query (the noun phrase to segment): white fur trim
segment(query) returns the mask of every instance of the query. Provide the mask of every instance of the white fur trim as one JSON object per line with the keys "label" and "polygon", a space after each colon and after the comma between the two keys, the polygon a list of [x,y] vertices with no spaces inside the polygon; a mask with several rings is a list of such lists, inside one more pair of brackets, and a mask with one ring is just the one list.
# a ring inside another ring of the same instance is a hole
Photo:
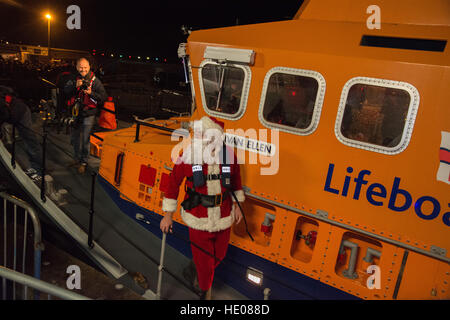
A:
{"label": "white fur trim", "polygon": [[177,199],[164,198],[163,201],[162,206],[162,210],[166,212],[175,212],[177,208]]}
{"label": "white fur trim", "polygon": [[183,162],[187,164],[195,164],[193,163],[199,164],[203,163],[203,156],[204,144],[202,140],[200,139],[191,139],[190,143],[189,143],[183,151],[182,159],[182,163]]}
{"label": "white fur trim", "polygon": [[197,230],[212,232],[215,232],[227,229],[232,226],[233,220],[231,215],[227,217],[220,218],[220,207],[215,207],[211,208],[208,208],[208,217],[200,218],[196,217],[190,213],[181,208],[181,216],[184,222],[190,227]]}
{"label": "white fur trim", "polygon": [[[208,180],[206,181],[207,189],[207,194],[210,195],[216,195],[221,194],[221,184],[219,179],[215,180]],[[219,220],[220,218],[220,207],[209,207],[211,208],[207,208],[209,218],[210,216],[214,222]],[[208,165],[208,174],[219,174],[220,172],[220,166],[218,165]]]}
{"label": "white fur trim", "polygon": [[[236,190],[238,191],[234,191],[234,195],[235,194],[238,201],[239,202],[244,202],[245,200],[245,195],[243,190]],[[236,201],[232,195],[232,198],[233,202],[237,202]]]}
{"label": "white fur trim", "polygon": [[[207,194],[210,195],[217,195],[222,193],[220,192],[222,192],[220,179],[216,179],[214,180],[208,180],[206,181],[207,187]],[[207,169],[208,174],[213,174],[217,175],[220,174],[220,166],[217,164],[213,165],[208,165]]]}
{"label": "white fur trim", "polygon": [[209,142],[204,139],[196,139],[198,138],[191,139],[190,143],[187,145],[183,151],[183,154],[181,158],[182,162],[189,164],[217,164],[221,163],[220,157],[220,152],[222,147],[222,143],[223,139],[216,136],[213,142]]}
{"label": "white fur trim", "polygon": [[203,116],[199,121],[201,121],[202,126],[202,130],[204,131],[208,129],[216,129],[223,133],[223,128],[218,124],[214,122],[211,118],[207,116]]}
{"label": "white fur trim", "polygon": [[[190,227],[197,230],[207,231],[211,232],[215,232],[227,229],[231,226],[233,222],[233,218],[231,215],[227,217],[221,218],[221,214],[220,205],[219,206],[207,208],[208,217],[200,218],[196,217],[190,213],[181,208],[181,216],[184,222]],[[207,195],[217,195],[222,193],[221,183],[219,179],[215,180],[207,180],[206,183],[207,191]],[[220,166],[217,164],[213,165],[208,165],[207,169],[208,174],[220,174]]]}

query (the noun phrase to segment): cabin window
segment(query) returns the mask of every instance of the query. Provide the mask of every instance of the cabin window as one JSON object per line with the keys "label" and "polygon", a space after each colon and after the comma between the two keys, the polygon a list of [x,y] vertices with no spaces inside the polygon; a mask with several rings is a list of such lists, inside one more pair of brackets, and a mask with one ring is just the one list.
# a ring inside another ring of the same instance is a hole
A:
{"label": "cabin window", "polygon": [[325,80],[318,72],[296,69],[276,67],[270,70],[266,75],[263,87],[263,95],[261,100],[259,116],[261,121],[265,126],[292,133],[304,135],[311,134],[316,128],[318,124],[325,90]]}
{"label": "cabin window", "polygon": [[407,83],[385,80],[358,77],[349,81],[344,88],[335,129],[338,139],[345,144],[369,150],[390,154],[395,154],[404,150],[410,139],[419,101],[419,95],[417,89]]}
{"label": "cabin window", "polygon": [[210,115],[230,119],[239,119],[243,114],[247,100],[250,74],[250,69],[246,66],[223,64],[219,64],[212,62],[206,60],[201,66],[200,71],[200,83],[203,103],[205,111]]}

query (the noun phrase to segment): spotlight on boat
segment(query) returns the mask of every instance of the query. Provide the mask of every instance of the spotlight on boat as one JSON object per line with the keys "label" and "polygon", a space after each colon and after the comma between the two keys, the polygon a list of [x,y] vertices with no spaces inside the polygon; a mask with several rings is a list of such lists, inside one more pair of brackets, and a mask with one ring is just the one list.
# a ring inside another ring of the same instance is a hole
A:
{"label": "spotlight on boat", "polygon": [[210,59],[215,60],[219,62],[230,62],[241,63],[250,65],[254,65],[255,53],[253,50],[242,49],[230,48],[217,47],[207,46],[204,52],[204,59]]}

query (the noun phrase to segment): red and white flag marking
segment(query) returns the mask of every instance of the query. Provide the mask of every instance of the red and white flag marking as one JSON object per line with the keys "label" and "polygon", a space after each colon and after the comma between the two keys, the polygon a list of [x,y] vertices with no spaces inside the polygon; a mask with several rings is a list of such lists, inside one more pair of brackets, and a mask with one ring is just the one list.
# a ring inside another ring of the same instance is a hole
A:
{"label": "red and white flag marking", "polygon": [[448,184],[450,184],[450,132],[443,131],[441,132],[442,136],[441,143],[439,152],[440,164],[437,174],[437,180],[442,181]]}

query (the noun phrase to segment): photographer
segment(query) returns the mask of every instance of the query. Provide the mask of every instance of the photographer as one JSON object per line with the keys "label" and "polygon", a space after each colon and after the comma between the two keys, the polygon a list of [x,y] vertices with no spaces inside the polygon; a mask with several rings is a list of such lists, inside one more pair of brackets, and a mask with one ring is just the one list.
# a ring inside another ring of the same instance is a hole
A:
{"label": "photographer", "polygon": [[69,102],[69,107],[72,111],[72,115],[76,117],[71,137],[71,142],[74,148],[74,162],[69,166],[77,166],[80,174],[84,173],[86,169],[90,146],[90,135],[95,122],[95,116],[97,112],[97,107],[103,104],[107,97],[105,90],[101,82],[90,69],[90,62],[85,58],[80,58],[77,62],[76,67],[79,74],[76,79],[75,84],[69,82],[65,89],[66,94],[72,97]]}

